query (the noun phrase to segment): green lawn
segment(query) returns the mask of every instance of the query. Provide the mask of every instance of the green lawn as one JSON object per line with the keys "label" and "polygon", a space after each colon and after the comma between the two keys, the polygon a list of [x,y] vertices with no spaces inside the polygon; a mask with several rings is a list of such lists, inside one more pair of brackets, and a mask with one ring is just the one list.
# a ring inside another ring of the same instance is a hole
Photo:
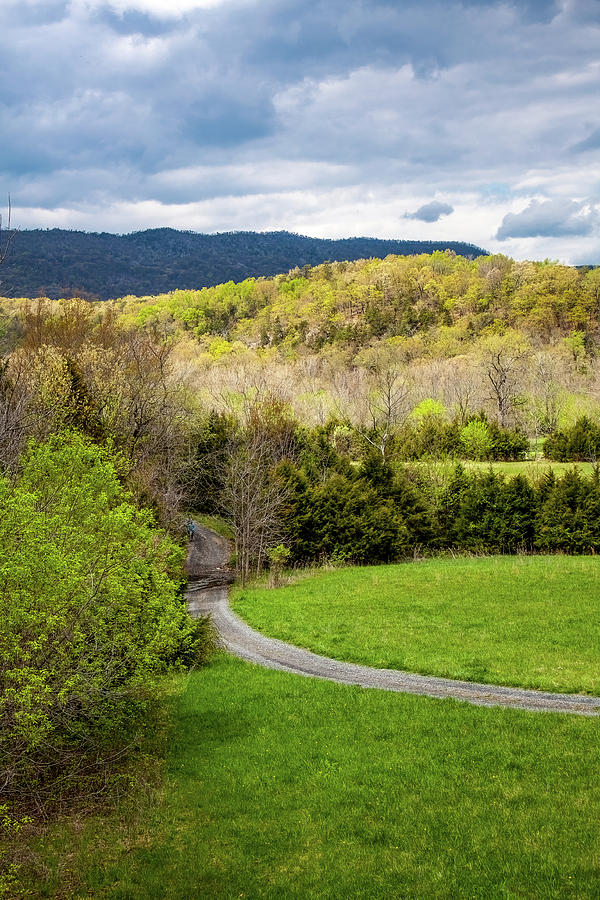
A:
{"label": "green lawn", "polygon": [[387,566],[343,569],[321,573],[276,590],[249,588],[233,592],[233,609],[261,632],[329,656],[366,664],[461,679],[561,691],[600,694],[600,560],[594,557],[538,556],[507,556],[482,558],[435,559]]}
{"label": "green lawn", "polygon": [[43,874],[38,881],[22,883],[35,897],[96,897],[135,900],[221,898],[483,898],[597,898],[600,894],[600,786],[597,775],[600,720],[567,715],[478,708],[463,704],[343,686],[262,669],[222,657],[207,670],[191,676],[174,706],[174,732],[165,787],[159,795],[139,802],[137,818],[89,821],[85,826],[53,828],[42,847]]}

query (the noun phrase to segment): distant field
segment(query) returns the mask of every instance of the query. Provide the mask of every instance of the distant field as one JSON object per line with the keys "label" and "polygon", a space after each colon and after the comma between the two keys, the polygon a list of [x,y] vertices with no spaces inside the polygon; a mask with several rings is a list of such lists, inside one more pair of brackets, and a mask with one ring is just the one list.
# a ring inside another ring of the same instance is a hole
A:
{"label": "distant field", "polygon": [[495,471],[502,472],[509,476],[523,474],[532,481],[551,470],[559,475],[576,467],[582,474],[587,475],[592,473],[594,466],[592,462],[559,462],[542,459],[512,462],[505,462],[501,461],[487,462],[464,461],[463,465],[469,470],[486,471],[491,467]]}
{"label": "distant field", "polygon": [[185,690],[174,702],[173,738],[164,787],[157,796],[136,798],[137,813],[54,827],[37,849],[38,876],[22,879],[23,897],[98,897],[125,900],[183,900],[223,897],[338,900],[342,898],[541,898],[556,900],[600,897],[599,843],[600,793],[597,776],[600,720],[574,716],[479,708],[459,703],[349,687],[259,668],[224,657],[187,680]]}
{"label": "distant field", "polygon": [[557,462],[544,459],[511,462],[501,461],[488,461],[480,462],[469,460],[441,460],[433,462],[416,460],[409,463],[399,463],[400,468],[406,465],[418,467],[427,467],[432,465],[438,470],[446,471],[449,475],[458,461],[468,471],[487,472],[491,469],[496,472],[502,472],[508,477],[520,474],[525,475],[530,481],[534,482],[542,476],[552,470],[558,476],[576,467],[581,474],[588,476],[593,472],[594,464],[590,462]]}
{"label": "distant field", "polygon": [[506,556],[481,558],[435,559],[381,567],[348,568],[300,578],[297,582],[273,591],[266,588],[237,589],[233,594],[233,608],[254,627],[263,633],[335,658],[372,665],[460,679],[560,691],[600,694],[600,560],[594,557],[538,556]]}
{"label": "distant field", "polygon": [[213,515],[191,511],[190,515],[196,522],[205,527],[211,529],[229,540],[232,540],[234,536],[231,527],[220,517]]}

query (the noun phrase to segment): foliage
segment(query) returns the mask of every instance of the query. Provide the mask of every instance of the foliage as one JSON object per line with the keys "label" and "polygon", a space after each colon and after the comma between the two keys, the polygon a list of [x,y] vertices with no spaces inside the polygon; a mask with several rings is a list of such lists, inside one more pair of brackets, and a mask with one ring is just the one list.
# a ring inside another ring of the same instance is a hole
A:
{"label": "foliage", "polygon": [[17,896],[21,881],[21,865],[17,860],[16,845],[15,840],[24,827],[30,824],[31,820],[27,815],[16,818],[10,812],[7,804],[0,804],[0,898]]}
{"label": "foliage", "polygon": [[[490,397],[504,426],[519,395],[518,374],[531,362],[532,346],[560,340],[565,353],[573,357],[573,334],[590,351],[598,342],[597,318],[600,307],[594,273],[552,263],[517,262],[506,257],[486,256],[467,257],[437,252],[317,265],[268,278],[246,278],[235,285],[232,281],[199,290],[177,290],[151,297],[124,297],[113,304],[129,321],[150,328],[189,333],[208,347],[215,338],[252,347],[279,348],[284,352],[300,347],[320,353],[329,345],[348,346],[367,352],[379,341],[387,351],[402,350],[401,357],[430,355],[436,358],[457,356],[473,348],[483,369]],[[581,353],[573,361],[580,366]]]}
{"label": "foliage", "polygon": [[479,460],[489,459],[492,446],[492,440],[488,426],[486,422],[479,420],[471,420],[460,430],[460,441],[464,449],[465,455],[468,459]]}
{"label": "foliage", "polygon": [[55,800],[74,788],[89,790],[129,746],[135,745],[149,722],[149,714],[156,697],[156,677],[173,665],[196,663],[203,656],[206,639],[201,627],[192,625],[178,591],[183,552],[156,528],[152,514],[136,508],[118,477],[124,461],[76,433],[64,433],[30,447],[17,482],[0,481],[0,661],[0,780],[6,795],[14,800],[37,796],[39,803]]}
{"label": "foliage", "polygon": [[336,471],[334,467],[322,477],[315,477],[315,470],[298,469],[289,463],[280,469],[280,476],[287,486],[288,497],[283,523],[286,539],[295,561],[306,561],[323,558],[360,563],[371,561],[389,561],[403,555],[408,549],[410,540],[418,539],[418,513],[414,517],[412,533],[408,521],[417,501],[406,485],[392,484],[393,478],[391,471],[374,451],[367,459],[371,461],[358,470]]}
{"label": "foliage", "polygon": [[280,582],[283,570],[291,555],[291,551],[281,543],[268,552],[269,568],[269,586],[273,588],[278,587]]}
{"label": "foliage", "polygon": [[548,459],[560,461],[596,461],[600,456],[600,426],[586,417],[580,417],[572,427],[557,431],[546,439],[543,446],[544,456]]}
{"label": "foliage", "polygon": [[485,252],[475,246],[459,242],[404,241],[357,238],[346,240],[324,240],[283,232],[262,233],[250,232],[233,232],[218,234],[201,234],[162,228],[125,235],[87,233],[57,229],[20,231],[3,266],[3,289],[13,296],[81,297],[106,299],[131,294],[142,296],[175,289],[199,287],[243,279],[249,275],[272,275],[301,265],[305,273],[314,265],[330,260],[350,260],[384,256],[390,253],[424,253],[448,248],[475,257]]}
{"label": "foliage", "polygon": [[538,514],[536,526],[536,547],[544,552],[560,550],[571,553],[583,553],[600,550],[600,485],[598,468],[588,480],[575,470],[565,473],[562,478],[556,479],[551,475],[540,488],[544,499]]}

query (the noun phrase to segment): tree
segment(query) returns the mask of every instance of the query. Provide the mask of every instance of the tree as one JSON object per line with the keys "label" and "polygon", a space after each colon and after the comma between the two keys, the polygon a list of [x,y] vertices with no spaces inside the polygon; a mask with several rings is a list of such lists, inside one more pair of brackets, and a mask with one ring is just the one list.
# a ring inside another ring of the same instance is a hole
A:
{"label": "tree", "polygon": [[405,420],[411,408],[411,387],[406,370],[388,351],[367,354],[364,360],[369,376],[366,383],[366,394],[363,399],[364,407],[361,416],[362,420],[361,435],[367,443],[378,450],[384,460],[389,456],[390,443],[397,426]]}
{"label": "tree", "polygon": [[277,465],[295,455],[295,425],[289,417],[284,403],[273,397],[251,407],[246,428],[231,437],[226,453],[224,484],[221,500],[224,515],[233,529],[237,571],[244,585],[252,571],[260,572],[270,550],[280,543],[283,536],[283,514],[289,494],[287,485],[276,470]]}
{"label": "tree", "polygon": [[473,419],[461,429],[460,436],[460,441],[464,449],[465,457],[480,461],[489,458],[493,443],[489,428],[486,422],[477,419]]}
{"label": "tree", "polygon": [[73,784],[92,786],[95,777],[133,745],[148,726],[148,716],[155,698],[155,678],[194,647],[194,626],[178,593],[183,551],[155,526],[151,512],[136,507],[120,482],[120,460],[76,433],[55,435],[43,445],[31,445],[16,483],[0,478],[0,752],[0,791],[14,799],[36,796],[41,804],[64,793]]}
{"label": "tree", "polygon": [[495,407],[498,424],[502,428],[506,428],[510,423],[521,386],[521,377],[525,362],[530,352],[530,348],[523,336],[516,332],[509,331],[503,334],[491,334],[482,340],[480,347],[482,366],[491,390],[491,400]]}
{"label": "tree", "polygon": [[30,424],[29,413],[31,394],[26,382],[26,375],[22,360],[17,359],[13,364],[10,359],[0,360],[0,472],[14,470],[18,462]]}

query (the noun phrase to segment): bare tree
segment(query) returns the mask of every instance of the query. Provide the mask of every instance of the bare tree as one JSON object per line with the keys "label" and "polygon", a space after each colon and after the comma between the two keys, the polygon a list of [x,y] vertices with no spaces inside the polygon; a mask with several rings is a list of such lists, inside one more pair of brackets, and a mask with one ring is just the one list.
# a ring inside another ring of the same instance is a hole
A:
{"label": "bare tree", "polygon": [[481,397],[481,376],[475,361],[466,356],[459,356],[445,362],[440,375],[440,389],[446,405],[450,408],[462,427],[466,424],[469,414],[476,409]]}
{"label": "bare tree", "polygon": [[508,333],[501,335],[492,335],[481,344],[482,366],[491,389],[490,399],[495,407],[498,424],[503,428],[508,426],[512,417],[521,386],[523,370],[531,350],[522,337],[516,333]]}
{"label": "bare tree", "polygon": [[28,414],[28,409],[31,396],[31,392],[26,383],[23,358],[16,357],[12,359],[0,360],[0,468],[13,469],[16,465],[22,450],[29,429]]}
{"label": "bare tree", "polygon": [[279,462],[294,455],[294,442],[293,423],[284,416],[279,400],[269,400],[253,408],[245,430],[232,438],[227,451],[222,498],[223,511],[234,533],[237,571],[244,585],[253,570],[259,574],[264,564],[268,551],[280,543],[282,536],[282,516],[288,496],[287,487],[274,469]]}
{"label": "bare tree", "polygon": [[386,460],[389,450],[389,443],[397,426],[404,422],[410,410],[412,390],[405,370],[398,364],[386,359],[382,359],[370,367],[370,376],[368,382],[368,393],[365,398],[366,414],[364,421],[367,427],[360,429],[364,439],[381,453],[382,458]]}

